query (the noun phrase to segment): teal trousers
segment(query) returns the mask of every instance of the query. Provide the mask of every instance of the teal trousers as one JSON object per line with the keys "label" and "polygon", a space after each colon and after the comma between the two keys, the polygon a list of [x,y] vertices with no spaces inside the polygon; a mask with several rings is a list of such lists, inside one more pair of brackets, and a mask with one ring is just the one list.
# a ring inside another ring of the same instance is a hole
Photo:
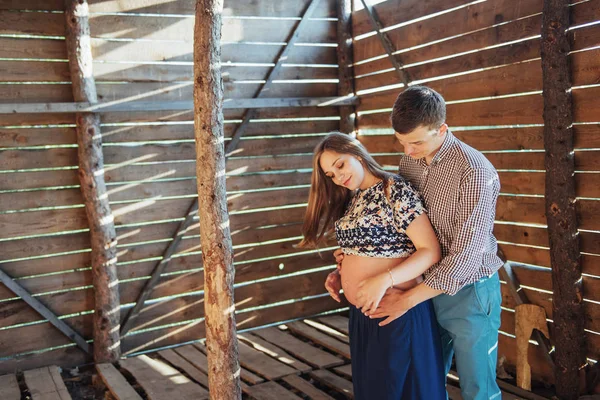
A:
{"label": "teal trousers", "polygon": [[442,294],[433,299],[434,307],[439,326],[444,364],[446,375],[450,369],[453,355],[455,356],[456,366],[460,381],[461,393],[464,400],[484,400],[501,399],[501,392],[496,382],[496,371],[498,340],[498,330],[500,326],[501,299],[500,284],[497,272],[496,273],[491,276],[466,286],[453,296]]}

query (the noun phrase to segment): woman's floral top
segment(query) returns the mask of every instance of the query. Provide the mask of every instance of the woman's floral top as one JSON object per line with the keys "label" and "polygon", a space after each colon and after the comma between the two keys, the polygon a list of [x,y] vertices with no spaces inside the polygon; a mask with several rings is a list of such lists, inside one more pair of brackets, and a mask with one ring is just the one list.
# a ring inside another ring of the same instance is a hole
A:
{"label": "woman's floral top", "polygon": [[409,183],[399,176],[395,175],[388,180],[387,197],[384,188],[384,180],[364,190],[358,189],[351,200],[343,217],[336,221],[335,228],[337,241],[345,254],[383,258],[398,258],[407,257],[415,251],[414,245],[406,234],[406,230],[411,222],[418,216],[426,212],[419,195]]}

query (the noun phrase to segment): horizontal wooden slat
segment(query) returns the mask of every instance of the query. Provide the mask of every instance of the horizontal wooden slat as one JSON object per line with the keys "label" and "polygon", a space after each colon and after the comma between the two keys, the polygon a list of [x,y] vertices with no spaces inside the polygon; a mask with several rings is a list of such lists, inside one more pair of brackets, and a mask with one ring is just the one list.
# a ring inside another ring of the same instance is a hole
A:
{"label": "horizontal wooden slat", "polygon": [[[192,41],[195,18],[184,16],[173,16],[129,15],[91,14],[89,20],[91,35],[98,38],[140,39],[155,40]],[[230,18],[224,17],[223,21],[221,42],[250,41],[263,41],[267,38],[274,42],[284,42],[299,21],[285,18],[271,18],[263,20],[259,18],[247,19]],[[313,42],[326,38],[331,42],[335,41],[336,21],[308,19],[306,28],[299,33],[299,42]]]}
{"label": "horizontal wooden slat", "polygon": [[64,8],[64,3],[60,0],[7,0],[0,3],[0,9],[7,10],[33,10],[56,11],[62,11]]}
{"label": "horizontal wooden slat", "polygon": [[0,33],[5,34],[25,34],[36,35],[59,36],[64,36],[65,32],[64,13],[33,13],[13,11],[8,11],[0,10],[0,20],[2,23],[0,26]]}
{"label": "horizontal wooden slat", "polygon": [[0,85],[0,102],[4,103],[23,102],[72,102],[73,100],[71,85],[69,84],[52,84],[36,83],[34,84],[6,84]]}
{"label": "horizontal wooden slat", "polygon": [[[67,58],[65,41],[60,39],[42,39],[20,38],[6,38],[4,37],[0,39],[0,57],[5,58],[18,58],[41,59],[51,59],[66,60]],[[1,2],[0,7],[5,3]]]}
{"label": "horizontal wooden slat", "polygon": [[68,63],[64,62],[47,62],[25,61],[0,61],[0,81],[5,82],[68,82],[71,78]]}
{"label": "horizontal wooden slat", "polygon": [[[125,2],[117,0],[90,0],[90,12],[95,13],[104,13],[111,12],[128,13],[126,12],[137,13],[142,12],[146,14],[184,14],[193,16],[195,12],[195,4],[186,1],[168,2],[161,0],[132,0]],[[247,16],[280,17],[297,17],[308,4],[308,0],[297,1],[292,3],[257,3],[252,0],[238,0],[225,5],[226,15]],[[316,17],[331,17],[335,16],[335,9],[331,0],[320,2],[311,16]]]}
{"label": "horizontal wooden slat", "polygon": [[[138,62],[187,62],[191,64],[193,60],[191,33],[188,42],[148,41],[130,41],[123,42],[97,38],[92,40],[92,51],[96,65],[100,62],[117,62],[121,61]],[[274,63],[282,45],[268,45],[248,44],[243,43],[222,43],[222,50],[221,59],[225,68],[238,68],[234,66],[227,67],[227,63],[257,63],[270,64]],[[335,47],[327,46],[295,46],[290,49],[289,55],[284,64],[312,64],[337,65],[337,60],[335,54]],[[322,39],[316,38],[312,41],[328,43],[330,40],[325,37]],[[260,38],[260,41],[265,42],[267,37]],[[244,68],[254,68],[251,66],[244,66]],[[260,21],[264,26],[266,21]]]}
{"label": "horizontal wooden slat", "polygon": [[[124,64],[116,62],[96,62],[94,66],[94,74],[96,81],[158,81],[162,82],[175,81],[188,81],[193,79],[193,70],[192,65],[151,64]],[[291,67],[286,67],[276,76],[276,80],[313,79],[337,79],[337,68]],[[242,80],[265,80],[270,67],[260,67],[242,66],[236,67],[224,65],[222,69],[223,79],[228,82],[234,82]],[[270,62],[268,58],[264,57],[265,62]],[[256,51],[261,51],[257,47]]]}

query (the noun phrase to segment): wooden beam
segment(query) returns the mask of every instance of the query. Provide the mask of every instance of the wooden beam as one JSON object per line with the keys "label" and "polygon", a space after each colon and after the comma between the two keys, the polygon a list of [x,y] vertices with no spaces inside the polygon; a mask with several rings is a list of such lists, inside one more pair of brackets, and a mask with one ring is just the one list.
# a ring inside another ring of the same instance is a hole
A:
{"label": "wooden beam", "polygon": [[[259,98],[268,93],[268,91],[271,87],[274,79],[281,69],[284,61],[286,61],[289,53],[297,41],[301,30],[308,22],[310,17],[318,4],[319,0],[312,0],[304,12],[301,19],[292,32],[285,45],[279,53],[275,61],[275,65],[271,69],[265,82],[258,90],[254,97]],[[233,150],[237,147],[240,139],[244,134],[249,124],[250,120],[256,118],[257,111],[253,109],[246,112],[241,123],[234,133],[230,141],[226,150],[226,155],[230,155]]]}
{"label": "wooden beam", "polygon": [[72,340],[84,351],[89,354],[93,353],[90,346],[83,337],[82,337],[68,325],[63,321],[61,320],[49,309],[15,281],[0,268],[0,280],[5,286],[28,304],[64,334]]}
{"label": "wooden beam", "polygon": [[546,182],[545,187],[545,199],[552,271],[553,299],[554,341],[556,345],[555,362],[555,384],[558,397],[563,400],[578,399],[579,389],[579,371],[586,363],[586,335],[584,329],[585,318],[584,313],[582,278],[576,205],[573,138],[573,108],[571,90],[571,74],[569,62],[570,46],[567,33],[569,26],[570,13],[568,0],[544,0],[542,19],[542,29],[541,52],[544,110],[543,109]]}
{"label": "wooden beam", "polygon": [[403,68],[403,65],[398,56],[394,55],[396,50],[395,47],[385,32],[382,31],[384,28],[376,11],[372,5],[368,4],[365,0],[361,0],[361,1],[373,28],[376,32],[400,80],[406,87],[411,80],[409,73]]}
{"label": "wooden beam", "polygon": [[[118,361],[120,355],[120,343],[119,330],[120,310],[119,287],[116,268],[117,258],[117,244],[115,228],[106,190],[99,115],[92,113],[76,113],[76,122],[80,187],[83,195],[87,217],[90,229],[92,270],[95,300],[94,309],[94,361],[98,363]],[[66,41],[74,100],[80,102],[97,103],[97,95],[92,70],[92,59],[87,0],[65,0]]]}
{"label": "wooden beam", "polygon": [[[70,103],[28,103],[0,104],[0,114],[23,114],[46,113],[109,112],[158,111],[193,110],[193,101],[176,101],[154,102],[136,101],[130,102],[112,101],[101,103],[78,102]],[[338,97],[320,97],[310,98],[306,97],[286,98],[265,98],[231,99],[224,99],[224,109],[238,109],[304,107],[342,107],[359,104],[359,99],[354,96],[340,96]]]}
{"label": "wooden beam", "polygon": [[[338,77],[339,81],[338,88],[338,96],[342,97],[350,97],[354,95],[354,85],[353,78],[354,72],[353,67],[353,55],[352,42],[353,38],[352,31],[352,0],[337,0],[337,15],[338,19],[337,26],[337,36],[338,44],[337,49],[338,71]],[[355,108],[351,106],[343,106],[339,108],[340,114],[340,132],[347,133],[351,133],[355,131]]]}
{"label": "wooden beam", "polygon": [[235,271],[233,263],[233,253],[226,193],[225,162],[223,118],[223,88],[221,71],[220,46],[223,5],[223,0],[197,0],[194,33],[194,126],[196,146],[196,169],[201,238],[201,246],[204,270],[204,296],[206,341],[208,361],[208,375],[211,398],[218,399],[241,399],[240,366],[238,352],[238,340],[236,332],[234,295],[233,290]]}

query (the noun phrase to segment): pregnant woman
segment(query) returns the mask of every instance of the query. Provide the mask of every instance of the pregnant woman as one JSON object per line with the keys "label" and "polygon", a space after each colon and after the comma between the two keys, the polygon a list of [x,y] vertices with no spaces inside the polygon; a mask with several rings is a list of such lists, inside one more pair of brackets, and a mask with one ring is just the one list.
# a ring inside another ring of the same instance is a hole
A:
{"label": "pregnant woman", "polygon": [[376,308],[388,288],[410,289],[420,282],[422,273],[440,259],[440,247],[419,196],[410,185],[399,176],[386,172],[368,153],[359,141],[347,135],[335,132],[326,136],[315,148],[310,194],[303,229],[304,239],[300,246],[316,247],[326,233],[334,227],[337,240],[345,255],[341,269],[341,281],[345,296],[350,303],[350,340],[355,400],[446,399],[445,382],[437,324],[431,303],[427,301],[411,309],[403,316],[384,326],[379,325],[383,320],[368,317]]}

